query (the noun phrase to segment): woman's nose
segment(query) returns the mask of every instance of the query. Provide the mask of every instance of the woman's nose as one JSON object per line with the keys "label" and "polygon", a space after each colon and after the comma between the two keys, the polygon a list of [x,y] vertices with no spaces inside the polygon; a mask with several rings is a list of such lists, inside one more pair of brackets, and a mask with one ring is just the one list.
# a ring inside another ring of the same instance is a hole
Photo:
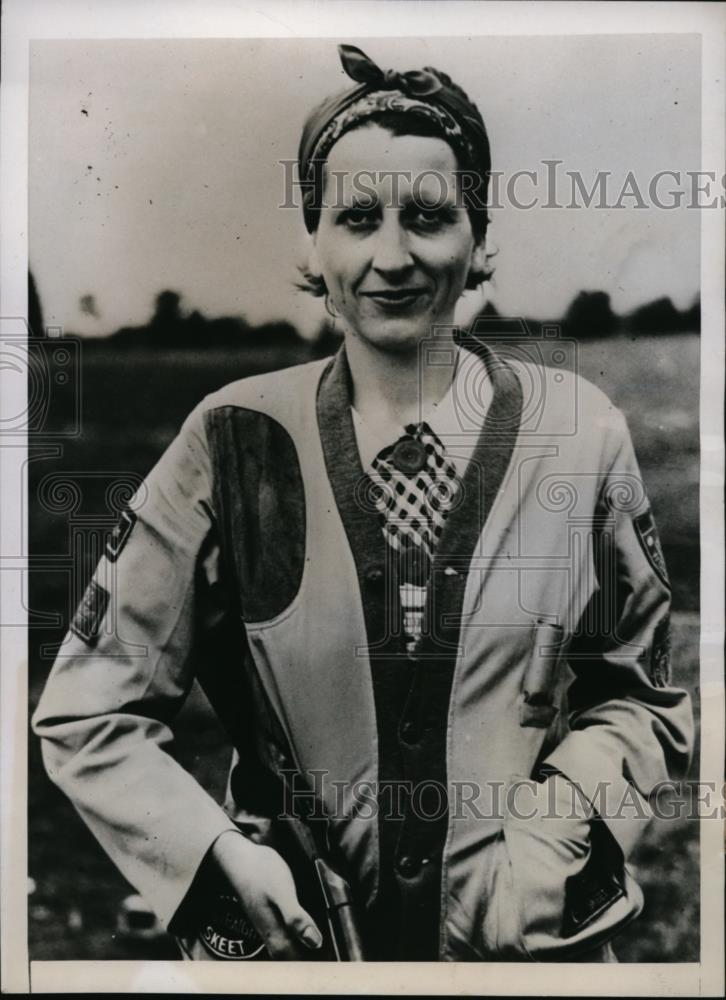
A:
{"label": "woman's nose", "polygon": [[372,266],[378,273],[389,274],[405,271],[413,266],[414,262],[410,251],[408,234],[399,221],[400,211],[391,210],[384,214],[384,219],[374,236],[375,241],[372,262]]}

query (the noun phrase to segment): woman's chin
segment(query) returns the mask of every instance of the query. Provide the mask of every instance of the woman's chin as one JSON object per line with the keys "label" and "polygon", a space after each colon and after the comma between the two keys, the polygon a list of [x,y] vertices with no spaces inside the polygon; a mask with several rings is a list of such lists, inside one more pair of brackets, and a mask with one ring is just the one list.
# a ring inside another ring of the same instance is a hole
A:
{"label": "woman's chin", "polygon": [[353,336],[367,346],[377,350],[400,354],[418,350],[422,341],[436,336],[438,340],[445,327],[439,322],[434,323],[427,319],[426,322],[394,321],[389,320],[352,329]]}

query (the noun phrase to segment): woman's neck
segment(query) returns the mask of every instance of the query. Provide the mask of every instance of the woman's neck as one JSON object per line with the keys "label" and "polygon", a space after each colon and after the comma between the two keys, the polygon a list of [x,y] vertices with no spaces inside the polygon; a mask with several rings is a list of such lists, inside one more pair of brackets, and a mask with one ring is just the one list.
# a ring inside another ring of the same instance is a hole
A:
{"label": "woman's neck", "polygon": [[[452,333],[437,338],[435,354],[439,360],[432,364],[428,357],[435,352],[420,351],[418,344],[412,351],[398,352],[382,350],[352,335],[346,336],[346,351],[352,379],[353,405],[362,418],[401,425],[417,421],[421,411],[438,402],[444,397],[452,382],[456,348]],[[452,364],[441,364],[441,351],[451,350]]]}

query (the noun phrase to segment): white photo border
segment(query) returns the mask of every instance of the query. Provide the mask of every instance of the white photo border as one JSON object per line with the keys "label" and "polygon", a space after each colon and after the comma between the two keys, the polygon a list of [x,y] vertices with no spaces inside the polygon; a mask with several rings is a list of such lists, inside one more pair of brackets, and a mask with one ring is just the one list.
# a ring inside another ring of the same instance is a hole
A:
{"label": "white photo border", "polygon": [[[702,35],[702,169],[721,170],[724,162],[724,86],[726,5],[705,3],[529,3],[423,2],[417,3],[269,0],[248,6],[226,0],[148,0],[143,6],[115,0],[92,5],[82,0],[7,0],[3,6],[1,114],[3,151],[0,182],[2,202],[0,317],[27,317],[28,63],[31,38],[397,37],[449,35],[546,35],[654,32]],[[0,627],[0,698],[2,749],[0,776],[2,828],[0,836],[2,992],[170,992],[370,994],[588,995],[594,990],[606,996],[722,996],[724,987],[724,843],[721,823],[701,823],[701,962],[690,963],[599,965],[595,984],[591,967],[566,964],[495,964],[477,964],[371,963],[359,967],[309,963],[247,964],[243,979],[236,963],[130,962],[100,961],[29,962],[27,912],[27,659],[25,627]],[[724,617],[723,440],[724,354],[724,212],[702,212],[701,467],[701,689],[702,709],[701,779],[723,783],[724,705],[723,662]],[[24,447],[0,447],[0,473],[3,483],[0,549],[5,552],[14,532],[28,533],[22,491],[9,486],[23,466]],[[27,607],[27,575],[19,564],[0,574],[0,625],[8,612]],[[0,402],[0,418],[24,410],[24,400],[17,379]]]}

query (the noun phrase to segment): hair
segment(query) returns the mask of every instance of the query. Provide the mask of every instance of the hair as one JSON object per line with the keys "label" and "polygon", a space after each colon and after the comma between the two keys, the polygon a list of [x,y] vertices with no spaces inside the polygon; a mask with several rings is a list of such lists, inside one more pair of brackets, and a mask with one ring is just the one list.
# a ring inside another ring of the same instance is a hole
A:
{"label": "hair", "polygon": [[[454,152],[461,170],[460,156],[451,144],[441,128],[431,119],[403,112],[383,111],[371,115],[352,126],[349,131],[377,124],[388,131],[395,137],[410,136],[439,138],[446,142]],[[478,180],[476,187],[465,192],[467,210],[476,242],[484,242],[490,220],[488,214],[481,204],[475,205],[478,192],[487,190],[488,178],[484,172],[470,168]],[[317,206],[322,205],[326,158],[314,160],[312,183],[307,194],[308,199],[307,214],[312,223],[311,233],[317,229],[320,209],[311,207],[310,202]],[[328,291],[322,276],[311,272],[307,266],[302,265],[298,267],[301,277],[296,287],[317,297],[327,297]],[[494,268],[490,263],[494,253],[487,253],[484,268],[470,270],[465,289],[475,289],[491,278]]]}

